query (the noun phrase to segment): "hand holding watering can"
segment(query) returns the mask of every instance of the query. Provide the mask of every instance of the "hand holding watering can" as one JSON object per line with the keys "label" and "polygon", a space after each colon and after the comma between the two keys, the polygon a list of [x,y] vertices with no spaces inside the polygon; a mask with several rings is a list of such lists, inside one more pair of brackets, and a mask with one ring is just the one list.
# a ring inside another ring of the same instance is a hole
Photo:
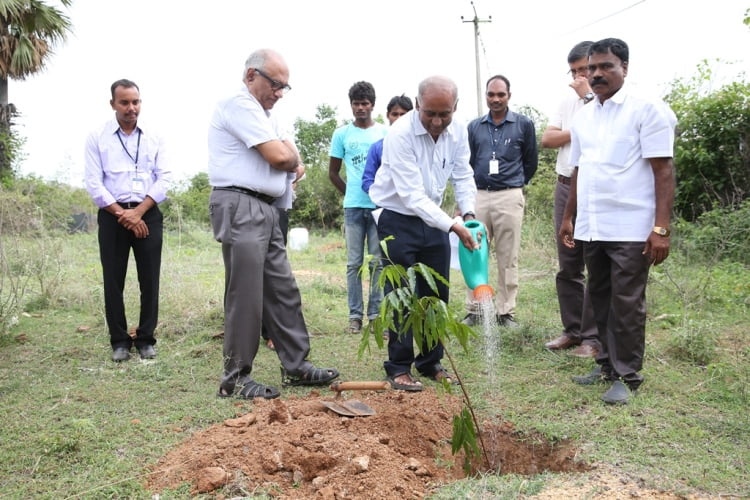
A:
{"label": "hand holding watering can", "polygon": [[[489,279],[488,274],[489,241],[486,237],[486,230],[483,224],[477,220],[468,220],[463,225],[470,235],[470,240],[475,243],[468,249],[465,243],[459,246],[459,260],[464,279],[467,285],[473,292],[474,299],[480,301],[486,301],[494,295],[494,291],[488,283]],[[463,243],[465,241],[461,234],[456,231]]]}

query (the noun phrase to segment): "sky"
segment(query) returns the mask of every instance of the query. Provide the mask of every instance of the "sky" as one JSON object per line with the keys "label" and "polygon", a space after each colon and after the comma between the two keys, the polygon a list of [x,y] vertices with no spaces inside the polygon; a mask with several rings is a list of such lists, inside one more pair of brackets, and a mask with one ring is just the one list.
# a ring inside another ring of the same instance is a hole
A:
{"label": "sky", "polygon": [[[114,115],[109,104],[111,82],[121,78],[133,79],[140,87],[142,102],[140,122],[154,125],[166,139],[176,182],[183,181],[206,169],[206,130],[215,102],[240,87],[245,58],[255,49],[266,47],[279,51],[289,64],[291,91],[275,105],[274,111],[291,130],[295,119],[314,120],[319,104],[334,106],[340,120],[351,118],[347,92],[354,81],[369,80],[376,89],[375,115],[384,115],[389,98],[404,93],[413,98],[420,80],[439,73],[455,80],[459,88],[458,121],[478,117],[474,12],[477,16],[480,81],[482,90],[487,77],[500,73],[511,80],[511,110],[526,104],[549,116],[568,90],[567,53],[579,41],[618,37],[631,47],[627,82],[652,95],[662,95],[673,79],[691,77],[702,59],[725,61],[717,67],[718,81],[730,81],[743,71],[750,75],[750,29],[742,23],[748,0],[715,0],[709,5],[681,0],[615,0],[582,4],[576,1],[522,0],[309,0],[215,0],[211,2],[187,2],[179,0],[76,0],[70,9],[62,8],[72,20],[73,32],[66,42],[57,46],[44,71],[23,81],[9,81],[9,98],[21,114],[16,130],[27,139],[19,172],[82,186],[84,143],[89,132]],[[481,113],[487,112],[481,97]]]}

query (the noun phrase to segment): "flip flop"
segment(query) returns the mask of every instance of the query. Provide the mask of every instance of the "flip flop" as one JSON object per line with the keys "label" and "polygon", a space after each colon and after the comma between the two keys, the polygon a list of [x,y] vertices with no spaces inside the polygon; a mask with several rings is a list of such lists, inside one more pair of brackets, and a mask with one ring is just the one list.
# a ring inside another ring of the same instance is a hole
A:
{"label": "flip flop", "polygon": [[[397,390],[412,392],[417,392],[422,391],[424,387],[409,373],[404,373],[406,374],[401,374],[387,377],[386,379],[391,385],[392,389]],[[394,380],[402,375],[407,375],[409,379],[412,384],[406,384],[397,382]]]}

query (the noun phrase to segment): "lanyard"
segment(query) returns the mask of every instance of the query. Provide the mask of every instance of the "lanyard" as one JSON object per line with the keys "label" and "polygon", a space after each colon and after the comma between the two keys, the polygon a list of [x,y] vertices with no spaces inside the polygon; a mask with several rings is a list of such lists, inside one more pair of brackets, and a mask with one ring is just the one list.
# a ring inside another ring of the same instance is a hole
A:
{"label": "lanyard", "polygon": [[138,161],[140,145],[141,137],[141,131],[138,127],[138,132],[137,147],[135,157],[132,156],[122,139],[119,129],[117,132],[117,136],[124,150],[128,156],[133,161],[135,165],[136,171],[138,170]]}

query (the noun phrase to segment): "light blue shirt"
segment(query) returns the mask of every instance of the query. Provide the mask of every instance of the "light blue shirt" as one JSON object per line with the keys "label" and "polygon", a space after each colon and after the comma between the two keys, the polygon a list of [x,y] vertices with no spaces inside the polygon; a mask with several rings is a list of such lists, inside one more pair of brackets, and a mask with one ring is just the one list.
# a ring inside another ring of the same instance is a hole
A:
{"label": "light blue shirt", "polygon": [[123,133],[115,117],[89,135],[85,148],[85,186],[95,204],[101,209],[117,202],[142,202],[147,195],[157,203],[165,201],[171,182],[171,173],[169,169],[163,139],[150,128],[145,128],[139,124],[129,136]]}
{"label": "light blue shirt", "polygon": [[364,129],[357,127],[350,123],[339,128],[334,132],[330,149],[330,157],[342,159],[346,169],[346,191],[343,202],[344,208],[376,208],[368,195],[362,188],[362,178],[369,149],[372,144],[385,136],[388,130],[384,124],[376,123],[371,127]]}
{"label": "light blue shirt", "polygon": [[448,181],[452,182],[457,203],[462,214],[474,210],[476,192],[473,171],[469,163],[470,154],[467,129],[465,125],[452,122],[435,141],[421,123],[417,110],[412,110],[394,123],[384,141],[382,163],[369,192],[372,201],[379,206],[401,214],[419,217],[429,226],[448,232],[456,221],[440,208]]}

